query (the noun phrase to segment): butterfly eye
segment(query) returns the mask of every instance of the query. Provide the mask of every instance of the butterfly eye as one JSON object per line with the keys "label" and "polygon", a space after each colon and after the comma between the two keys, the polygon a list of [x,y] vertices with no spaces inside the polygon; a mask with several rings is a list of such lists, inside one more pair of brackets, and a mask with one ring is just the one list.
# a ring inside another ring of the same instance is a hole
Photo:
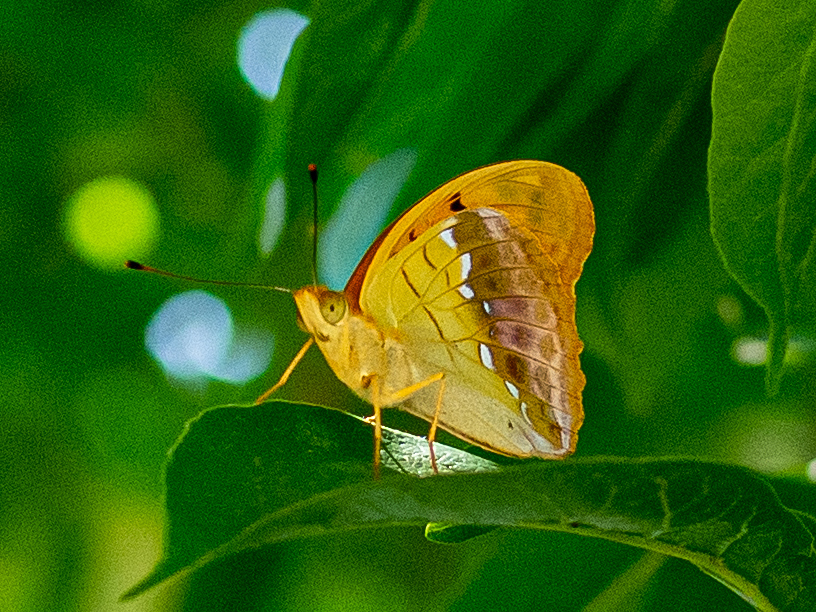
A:
{"label": "butterfly eye", "polygon": [[328,292],[321,299],[321,313],[325,321],[330,324],[335,325],[341,320],[345,313],[347,306],[344,294],[336,292]]}

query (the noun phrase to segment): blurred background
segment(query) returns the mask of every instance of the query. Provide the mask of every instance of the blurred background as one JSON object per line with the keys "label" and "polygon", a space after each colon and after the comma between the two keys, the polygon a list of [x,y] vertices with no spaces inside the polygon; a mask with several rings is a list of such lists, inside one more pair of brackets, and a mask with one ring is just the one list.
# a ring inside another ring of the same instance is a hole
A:
{"label": "blurred background", "polygon": [[[122,269],[127,258],[188,275],[297,287],[310,282],[311,200],[307,163],[320,166],[320,279],[341,289],[359,258],[384,225],[431,189],[462,172],[497,161],[529,157],[559,163],[583,177],[596,207],[596,243],[578,287],[578,328],[585,342],[586,416],[577,455],[684,456],[730,461],[769,472],[804,472],[815,455],[813,329],[796,329],[780,396],[770,400],[763,393],[765,317],[725,273],[709,234],[705,169],[711,119],[709,84],[735,2],[612,0],[586,3],[483,0],[479,2],[331,1],[279,5],[255,2],[7,1],[0,29],[0,252],[3,274],[0,362],[0,610],[32,610],[582,610],[641,554],[635,549],[561,534],[496,532],[456,547],[432,545],[414,530],[392,530],[293,543],[223,562],[191,579],[175,580],[123,605],[116,598],[146,574],[162,553],[162,462],[186,421],[208,406],[251,401],[274,382],[304,340],[289,296],[255,289],[198,286]],[[628,610],[751,609],[735,595],[688,564],[672,559],[643,584]],[[279,396],[368,412],[334,377],[317,351],[311,351]],[[425,424],[393,411],[386,423],[424,434]]]}

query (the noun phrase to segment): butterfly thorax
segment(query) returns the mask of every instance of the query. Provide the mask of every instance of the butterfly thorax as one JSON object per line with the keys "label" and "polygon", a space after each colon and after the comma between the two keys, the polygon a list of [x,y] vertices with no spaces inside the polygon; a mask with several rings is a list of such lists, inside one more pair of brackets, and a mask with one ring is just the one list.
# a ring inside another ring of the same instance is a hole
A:
{"label": "butterfly thorax", "polygon": [[[295,292],[294,297],[298,310],[298,324],[305,331],[312,335],[328,363],[339,379],[364,399],[371,401],[370,388],[372,377],[381,377],[380,384],[384,395],[390,389],[406,386],[411,383],[410,368],[396,367],[394,362],[404,360],[404,354],[397,336],[379,328],[370,318],[363,314],[352,312],[343,293],[332,291],[323,286],[307,286]],[[400,373],[400,380],[391,380],[395,373]]]}

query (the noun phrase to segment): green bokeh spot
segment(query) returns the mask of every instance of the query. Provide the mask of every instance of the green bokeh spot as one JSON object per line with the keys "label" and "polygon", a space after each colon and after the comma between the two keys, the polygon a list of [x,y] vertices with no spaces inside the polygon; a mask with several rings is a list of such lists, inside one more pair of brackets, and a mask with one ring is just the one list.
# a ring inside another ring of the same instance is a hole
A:
{"label": "green bokeh spot", "polygon": [[124,177],[113,176],[99,178],[84,185],[69,199],[66,209],[65,238],[88,264],[105,269],[119,268],[125,259],[141,258],[150,253],[158,235],[159,217],[152,194],[142,184]]}

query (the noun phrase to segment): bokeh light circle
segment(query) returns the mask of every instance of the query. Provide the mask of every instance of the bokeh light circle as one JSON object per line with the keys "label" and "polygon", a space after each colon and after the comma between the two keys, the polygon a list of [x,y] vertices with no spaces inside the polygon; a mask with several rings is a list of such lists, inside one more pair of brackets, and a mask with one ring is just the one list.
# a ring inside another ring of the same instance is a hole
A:
{"label": "bokeh light circle", "polygon": [[138,182],[122,176],[110,176],[96,179],[82,186],[69,198],[65,211],[64,238],[87,263],[103,269],[119,269],[125,259],[138,259],[149,255],[158,237],[159,215],[153,196],[147,188]]}
{"label": "bokeh light circle", "polygon": [[286,221],[286,196],[284,179],[278,178],[271,183],[266,195],[264,216],[259,234],[258,244],[262,254],[267,255],[273,251],[277,243]]}
{"label": "bokeh light circle", "polygon": [[205,379],[214,379],[239,384],[255,378],[265,371],[271,360],[273,341],[271,334],[258,329],[236,330],[230,310],[222,300],[202,290],[192,290],[171,297],[156,312],[145,330],[145,343],[149,352],[169,377],[181,380],[195,381]]}
{"label": "bokeh light circle", "polygon": [[331,288],[339,290],[343,287],[367,249],[382,230],[390,210],[415,165],[417,158],[416,150],[405,148],[396,151],[370,164],[345,192],[337,209],[320,234],[318,260],[319,278]]}
{"label": "bokeh light circle", "polygon": [[262,98],[272,100],[277,96],[285,67],[297,38],[309,23],[309,19],[297,12],[289,9],[276,9],[256,14],[243,29],[238,42],[237,59],[240,70],[245,79]]}

